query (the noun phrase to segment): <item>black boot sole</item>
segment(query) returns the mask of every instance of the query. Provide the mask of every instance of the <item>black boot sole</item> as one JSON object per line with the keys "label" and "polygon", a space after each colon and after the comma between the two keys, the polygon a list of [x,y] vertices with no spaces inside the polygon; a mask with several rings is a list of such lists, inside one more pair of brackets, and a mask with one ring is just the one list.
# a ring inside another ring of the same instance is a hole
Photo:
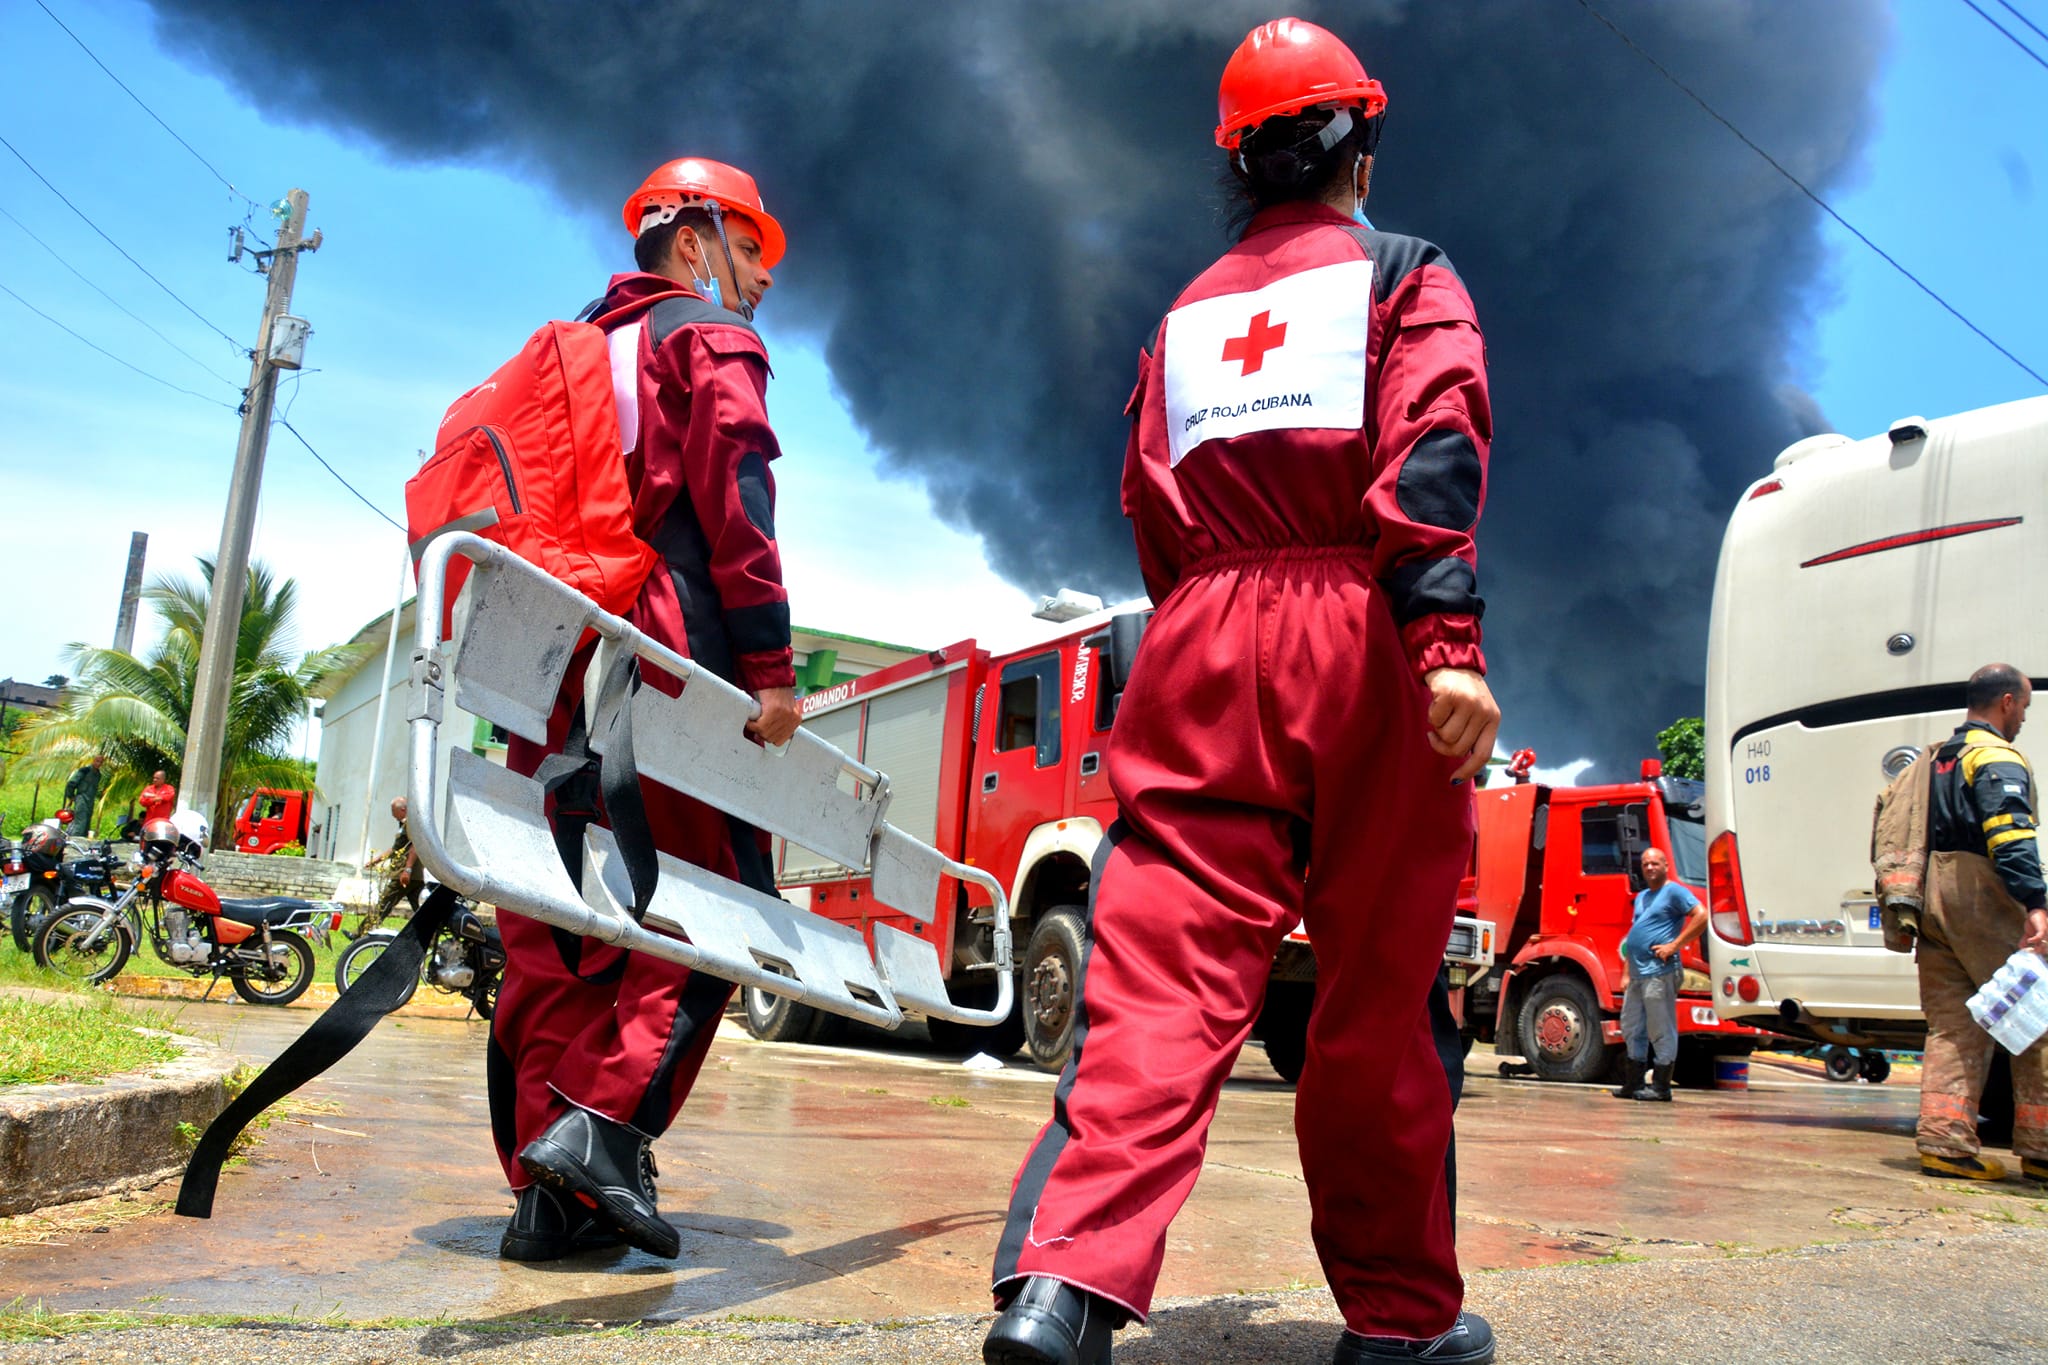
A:
{"label": "black boot sole", "polygon": [[585,1236],[581,1238],[537,1236],[508,1232],[501,1239],[499,1255],[502,1260],[524,1263],[536,1263],[554,1261],[589,1252],[612,1250],[624,1244],[624,1238],[615,1232],[602,1236]]}
{"label": "black boot sole", "polygon": [[611,1221],[627,1244],[663,1259],[676,1259],[680,1252],[680,1236],[672,1226],[657,1217],[650,1220],[635,1208],[609,1197],[603,1187],[591,1178],[586,1167],[568,1151],[544,1136],[531,1141],[517,1156],[522,1169],[537,1180]]}

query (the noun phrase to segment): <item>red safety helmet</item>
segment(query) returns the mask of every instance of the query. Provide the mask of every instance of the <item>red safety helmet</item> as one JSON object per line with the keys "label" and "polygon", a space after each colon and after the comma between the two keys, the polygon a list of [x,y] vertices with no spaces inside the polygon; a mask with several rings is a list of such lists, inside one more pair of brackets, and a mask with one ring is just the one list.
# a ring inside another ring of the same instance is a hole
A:
{"label": "red safety helmet", "polygon": [[1362,106],[1367,120],[1382,114],[1388,102],[1381,83],[1370,78],[1352,50],[1329,31],[1303,20],[1283,17],[1253,29],[1229,58],[1219,86],[1219,124],[1214,135],[1219,146],[1235,151],[1245,133],[1271,117],[1296,114],[1317,105]]}
{"label": "red safety helmet", "polygon": [[636,239],[645,228],[670,223],[682,209],[716,204],[722,211],[745,219],[756,227],[761,236],[762,264],[772,270],[783,256],[787,242],[780,224],[765,210],[755,181],[750,175],[724,163],[701,158],[681,158],[657,167],[625,203],[622,216],[629,231]]}

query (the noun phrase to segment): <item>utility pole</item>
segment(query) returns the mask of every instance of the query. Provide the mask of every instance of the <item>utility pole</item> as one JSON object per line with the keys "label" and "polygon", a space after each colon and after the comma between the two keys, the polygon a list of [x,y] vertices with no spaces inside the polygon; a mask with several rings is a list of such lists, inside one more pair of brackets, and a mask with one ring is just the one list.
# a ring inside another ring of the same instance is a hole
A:
{"label": "utility pole", "polygon": [[132,532],[127,569],[121,597],[113,646],[117,652],[132,653],[148,538],[147,532]]}
{"label": "utility pole", "polygon": [[286,198],[289,214],[279,232],[274,250],[254,253],[268,275],[268,288],[257,340],[213,580],[180,782],[179,802],[216,824],[225,814],[214,809],[219,793],[227,706],[233,682],[239,626],[279,365],[272,354],[273,330],[289,308],[300,251],[318,250],[320,233],[302,241],[309,195],[294,188]]}

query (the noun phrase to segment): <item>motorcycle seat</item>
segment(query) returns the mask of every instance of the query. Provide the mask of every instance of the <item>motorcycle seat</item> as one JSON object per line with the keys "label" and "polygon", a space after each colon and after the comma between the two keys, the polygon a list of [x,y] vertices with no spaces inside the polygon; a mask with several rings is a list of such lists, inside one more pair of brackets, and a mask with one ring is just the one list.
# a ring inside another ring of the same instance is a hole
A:
{"label": "motorcycle seat", "polygon": [[314,902],[299,898],[277,896],[250,898],[222,898],[220,913],[226,918],[249,925],[267,924],[282,925],[298,915],[315,908]]}

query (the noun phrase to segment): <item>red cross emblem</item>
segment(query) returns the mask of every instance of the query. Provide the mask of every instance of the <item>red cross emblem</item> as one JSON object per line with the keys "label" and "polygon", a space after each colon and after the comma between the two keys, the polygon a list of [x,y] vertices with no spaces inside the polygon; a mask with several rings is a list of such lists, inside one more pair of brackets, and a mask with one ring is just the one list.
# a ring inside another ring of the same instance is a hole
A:
{"label": "red cross emblem", "polygon": [[1252,317],[1246,336],[1225,339],[1221,357],[1223,361],[1241,361],[1241,378],[1261,370],[1266,352],[1284,346],[1287,329],[1287,323],[1271,326],[1269,310]]}

